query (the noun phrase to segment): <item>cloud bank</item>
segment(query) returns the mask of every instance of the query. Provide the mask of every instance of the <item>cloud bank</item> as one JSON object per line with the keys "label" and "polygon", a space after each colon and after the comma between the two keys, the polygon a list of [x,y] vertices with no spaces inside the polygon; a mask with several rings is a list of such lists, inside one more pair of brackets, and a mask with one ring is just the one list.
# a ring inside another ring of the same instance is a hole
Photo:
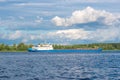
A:
{"label": "cloud bank", "polygon": [[92,3],[99,3],[110,2],[108,3],[115,2],[119,2],[119,0],[73,0],[75,1],[71,0],[66,0],[67,2],[71,2],[76,3],[74,2],[81,3],[89,3],[87,2]]}
{"label": "cloud bank", "polygon": [[28,30],[32,29],[32,30],[37,28],[38,29],[41,24],[43,20],[42,18],[36,18],[32,20],[30,19],[28,19],[24,17],[20,16],[16,18],[16,17],[15,17],[12,16],[8,17],[5,19],[0,18],[0,27],[7,30],[24,30],[28,29]]}
{"label": "cloud bank", "polygon": [[69,39],[73,40],[80,39],[86,39],[88,35],[90,32],[88,31],[86,31],[82,29],[69,29],[65,30],[60,30],[53,32],[47,33],[51,36],[52,36],[60,38]]}
{"label": "cloud bank", "polygon": [[83,41],[87,43],[88,41],[95,42],[109,42],[120,41],[120,33],[119,29],[120,31],[120,27],[119,25],[117,26],[112,26],[108,28],[104,29],[98,29],[94,31],[91,31],[83,29],[70,29],[62,30],[50,31],[46,33],[44,33],[40,31],[39,32],[38,34],[32,33],[28,33],[21,31],[15,31],[11,33],[7,34],[3,34],[2,32],[1,38],[7,40],[15,40],[13,41],[21,40],[21,42],[33,42],[40,41],[38,42],[42,43],[46,41],[52,43],[56,43],[54,42],[61,43],[68,43],[68,44],[72,43],[77,42],[77,43]]}
{"label": "cloud bank", "polygon": [[0,0],[0,2],[5,2],[7,0]]}
{"label": "cloud bank", "polygon": [[78,10],[73,12],[71,17],[66,18],[62,18],[58,16],[54,17],[52,20],[53,23],[57,26],[71,26],[75,24],[82,24],[92,22],[98,22],[105,25],[110,25],[115,21],[117,17],[111,13],[107,12],[103,10],[96,10],[91,7],[88,7],[82,10]]}
{"label": "cloud bank", "polygon": [[[37,3],[33,2],[35,3],[14,3],[17,4],[24,7],[17,7],[22,9],[25,7],[23,6],[27,6],[25,10],[27,12],[31,10],[31,8],[29,8],[34,6],[33,10],[36,8],[39,14],[34,14],[34,16],[30,13],[31,17],[30,15],[26,13],[28,16],[21,15],[13,16],[15,15],[11,16],[1,17],[0,22],[0,42],[7,42],[14,41],[10,43],[16,42],[20,42],[42,43],[46,41],[52,43],[75,43],[83,43],[80,41],[88,42],[86,43],[97,42],[115,42],[120,41],[120,17],[118,12],[118,14],[114,14],[106,11],[104,10],[97,10],[91,7],[86,7],[85,9],[81,10],[75,10],[70,17],[68,12],[72,12],[67,9],[68,8],[63,9],[64,8],[62,5],[62,9],[57,8],[59,7],[53,8],[49,8],[52,9],[49,13],[48,7],[44,9],[43,10],[43,11],[38,10],[36,7],[39,6],[44,6],[46,5],[51,6],[53,5],[45,4]],[[43,14],[47,16],[44,16],[42,20],[42,18],[40,18],[44,15],[40,15],[46,10],[46,13]],[[47,17],[50,13],[51,11],[52,16]],[[69,17],[59,17],[62,16],[67,16],[68,15]],[[55,25],[52,24],[50,20],[52,20],[52,21]],[[64,26],[62,27],[56,27],[58,26]],[[70,10],[73,10],[71,7],[70,8]],[[36,13],[36,11],[31,11],[31,12],[35,12]],[[54,16],[56,15],[60,15],[60,16]],[[5,0],[0,0],[0,1],[4,1]],[[57,11],[55,12],[55,10],[59,10]],[[64,13],[67,12],[67,14]],[[53,15],[54,12],[55,14]],[[60,14],[65,14],[63,15]],[[94,0],[90,0],[92,1]],[[48,13],[47,11],[48,9]]]}

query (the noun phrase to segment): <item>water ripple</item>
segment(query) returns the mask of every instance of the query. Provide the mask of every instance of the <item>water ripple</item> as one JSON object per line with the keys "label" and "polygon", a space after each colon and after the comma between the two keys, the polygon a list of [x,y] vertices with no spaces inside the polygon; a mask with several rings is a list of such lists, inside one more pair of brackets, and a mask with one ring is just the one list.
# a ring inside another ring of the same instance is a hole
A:
{"label": "water ripple", "polygon": [[96,55],[96,54],[58,54],[48,54],[44,55],[40,54],[20,54],[19,52],[19,55],[10,53],[12,54],[10,55],[5,54],[0,54],[0,80],[120,80],[120,55],[114,54],[109,55],[103,54]]}

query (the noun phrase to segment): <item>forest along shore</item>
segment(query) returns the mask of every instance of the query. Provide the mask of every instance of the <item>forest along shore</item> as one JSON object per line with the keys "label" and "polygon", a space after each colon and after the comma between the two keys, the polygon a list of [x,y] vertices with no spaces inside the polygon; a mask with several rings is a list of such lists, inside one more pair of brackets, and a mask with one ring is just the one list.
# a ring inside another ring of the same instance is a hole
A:
{"label": "forest along shore", "polygon": [[[72,49],[87,48],[102,48],[104,50],[120,50],[120,43],[95,43],[91,44],[79,44],[67,45],[53,44],[53,48],[56,49]],[[8,45],[6,44],[0,44],[0,52],[26,52],[28,48],[30,48],[34,45],[32,44],[19,43],[19,44]]]}

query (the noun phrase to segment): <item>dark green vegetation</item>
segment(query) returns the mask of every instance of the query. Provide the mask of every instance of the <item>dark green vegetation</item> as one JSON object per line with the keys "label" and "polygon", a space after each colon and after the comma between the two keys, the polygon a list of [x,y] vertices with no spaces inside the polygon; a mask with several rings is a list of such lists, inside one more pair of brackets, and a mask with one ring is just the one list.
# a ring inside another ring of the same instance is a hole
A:
{"label": "dark green vegetation", "polygon": [[19,43],[19,44],[8,45],[4,44],[0,44],[0,51],[4,52],[9,51],[15,52],[18,51],[28,51],[26,50],[34,45],[31,44],[27,45],[23,43]]}
{"label": "dark green vegetation", "polygon": [[[73,49],[86,48],[102,48],[104,50],[120,50],[120,43],[95,43],[93,44],[85,44],[71,45],[53,45],[54,49]],[[4,44],[0,44],[0,51],[4,52],[9,51],[14,51],[12,52],[21,51],[28,51],[26,50],[34,45],[30,44],[19,43],[19,44],[8,45]]]}
{"label": "dark green vegetation", "polygon": [[73,49],[86,48],[102,48],[104,50],[120,50],[120,43],[95,43],[93,44],[85,44],[71,45],[54,45],[54,49]]}

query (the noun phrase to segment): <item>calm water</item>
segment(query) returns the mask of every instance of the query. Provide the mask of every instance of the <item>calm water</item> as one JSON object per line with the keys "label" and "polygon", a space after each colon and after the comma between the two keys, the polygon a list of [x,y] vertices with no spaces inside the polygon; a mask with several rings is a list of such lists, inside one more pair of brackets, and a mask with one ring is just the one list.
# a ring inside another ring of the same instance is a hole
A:
{"label": "calm water", "polygon": [[0,80],[120,80],[120,53],[111,53],[87,54],[78,54],[80,53],[67,54],[63,53],[59,54],[48,54],[30,53],[0,53]]}

